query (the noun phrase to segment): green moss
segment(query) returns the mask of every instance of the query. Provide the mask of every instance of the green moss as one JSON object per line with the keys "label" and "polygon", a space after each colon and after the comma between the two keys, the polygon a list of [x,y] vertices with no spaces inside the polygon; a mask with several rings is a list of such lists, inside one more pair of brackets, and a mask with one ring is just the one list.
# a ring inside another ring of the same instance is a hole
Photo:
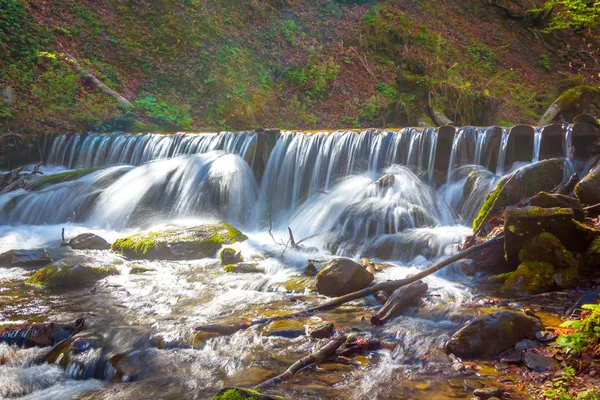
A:
{"label": "green moss", "polygon": [[593,241],[588,250],[588,253],[592,255],[600,255],[600,237],[599,237],[594,240]]}
{"label": "green moss", "polygon": [[235,270],[235,264],[229,264],[224,267],[224,272],[229,273],[233,273]]}
{"label": "green moss", "polygon": [[486,218],[494,203],[498,197],[506,183],[506,179],[502,179],[498,184],[494,190],[487,195],[485,201],[481,207],[479,212],[473,223],[472,228],[475,233],[479,228],[485,221],[485,217]]}
{"label": "green moss", "polygon": [[154,247],[156,242],[156,238],[160,235],[160,232],[150,232],[152,233],[137,234],[124,238],[116,240],[111,246],[111,250],[126,255],[126,253],[132,252],[138,255],[146,255],[150,249]]}
{"label": "green moss", "polygon": [[552,264],[556,268],[562,270],[577,269],[577,262],[573,256],[564,246],[558,238],[552,234],[547,232],[543,232],[529,241],[523,249],[519,253],[519,261],[523,262],[528,261],[541,261]]}
{"label": "green moss", "polygon": [[65,172],[57,174],[46,176],[41,178],[34,182],[33,189],[36,189],[46,185],[72,181],[76,180],[100,169],[96,168],[89,168],[87,169],[83,169]]}
{"label": "green moss", "polygon": [[280,399],[284,399],[280,396],[262,394],[258,392],[251,389],[241,388],[227,388],[222,390],[216,395],[211,400],[261,400]]}
{"label": "green moss", "polygon": [[248,237],[242,233],[242,232],[228,224],[224,223],[222,224],[227,230],[226,238],[232,241],[233,242],[240,242],[244,241],[248,239]]}
{"label": "green moss", "polygon": [[85,266],[78,266],[78,270],[73,270],[76,266],[50,266],[41,269],[24,282],[33,285],[50,288],[57,287],[68,287],[82,285],[102,279],[107,276],[118,274],[118,271],[113,267],[94,268]]}
{"label": "green moss", "polygon": [[541,293],[551,289],[554,284],[553,276],[554,274],[554,267],[549,263],[537,261],[525,261],[520,264],[516,271],[510,273],[503,287],[503,290],[508,291],[517,291],[520,293],[525,293],[532,294]]}

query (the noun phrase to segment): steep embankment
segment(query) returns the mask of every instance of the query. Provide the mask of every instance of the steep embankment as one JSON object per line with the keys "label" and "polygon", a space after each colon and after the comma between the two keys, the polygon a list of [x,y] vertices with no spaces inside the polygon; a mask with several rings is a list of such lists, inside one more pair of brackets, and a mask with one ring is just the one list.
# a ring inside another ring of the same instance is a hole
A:
{"label": "steep embankment", "polygon": [[[158,125],[165,129],[241,129],[259,126],[277,126],[283,128],[328,128],[432,124],[437,110],[459,124],[501,124],[534,123],[560,92],[584,79],[574,75],[587,56],[578,52],[583,40],[577,33],[541,34],[545,15],[527,12],[544,1],[506,2],[471,0],[459,3],[439,0],[405,1],[315,0],[223,1],[27,0],[0,0],[0,119],[2,133],[67,131],[156,130]],[[131,101],[133,108],[118,108],[116,101],[83,80],[67,53],[104,83]]]}

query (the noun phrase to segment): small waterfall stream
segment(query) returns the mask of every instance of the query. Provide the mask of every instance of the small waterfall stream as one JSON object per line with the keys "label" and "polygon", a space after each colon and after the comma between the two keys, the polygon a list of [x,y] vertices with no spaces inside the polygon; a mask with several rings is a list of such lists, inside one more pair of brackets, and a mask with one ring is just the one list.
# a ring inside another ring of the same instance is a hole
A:
{"label": "small waterfall stream", "polygon": [[[90,330],[115,354],[134,349],[130,368],[137,369],[120,388],[128,398],[151,398],[159,392],[178,399],[193,393],[196,398],[206,398],[224,385],[249,385],[312,349],[312,342],[293,338],[296,354],[288,355],[291,340],[268,336],[271,326],[239,332],[228,338],[210,338],[193,349],[170,348],[163,343],[186,342],[195,325],[221,320],[235,323],[266,314],[273,315],[320,301],[305,289],[295,290],[308,260],[325,261],[333,256],[366,257],[390,263],[375,276],[378,281],[403,278],[454,252],[456,247],[471,231],[470,226],[486,195],[506,171],[524,162],[511,151],[512,130],[498,127],[465,127],[454,130],[433,128],[319,132],[250,132],[207,134],[88,134],[47,137],[43,171],[48,175],[77,169],[94,169],[78,179],[0,194],[0,250],[58,245],[63,227],[68,236],[93,231],[110,241],[141,230],[158,230],[170,225],[191,225],[212,221],[227,221],[245,232],[250,240],[232,245],[247,260],[258,263],[263,273],[225,274],[215,258],[175,262],[126,260],[111,252],[87,251],[85,261],[100,266],[116,266],[121,274],[104,279],[91,291],[38,292],[23,285],[23,269],[0,269],[0,284],[8,303],[0,299],[0,316],[6,321],[92,315],[97,320]],[[457,310],[472,297],[469,278],[453,270],[425,279],[435,294],[418,313],[397,319],[384,328],[398,345],[395,351],[381,350],[359,371],[343,373],[344,388],[330,384],[335,373],[320,372],[331,380],[322,382],[303,381],[282,390],[297,399],[385,397],[382,387],[397,385],[393,375],[411,376],[416,368],[413,361],[439,345],[461,325]],[[0,384],[12,382],[0,396],[70,398],[89,392],[109,393],[112,387],[105,378],[84,380],[89,369],[107,361],[95,350],[60,369],[57,364],[29,367],[33,354],[0,347],[0,361],[5,353],[16,359],[0,366]],[[358,309],[375,308],[374,300],[365,299],[363,303],[314,317],[334,320],[342,330],[357,326]],[[306,251],[279,247],[271,237],[286,238],[289,226],[297,239],[306,238]],[[541,160],[542,129],[537,129],[532,148],[524,150],[532,163]],[[567,159],[573,154],[569,130],[561,140]],[[131,268],[141,266],[150,272],[134,276]],[[438,394],[454,390],[441,382]],[[303,384],[310,384],[315,393],[304,394]],[[299,328],[291,322],[284,329]]]}

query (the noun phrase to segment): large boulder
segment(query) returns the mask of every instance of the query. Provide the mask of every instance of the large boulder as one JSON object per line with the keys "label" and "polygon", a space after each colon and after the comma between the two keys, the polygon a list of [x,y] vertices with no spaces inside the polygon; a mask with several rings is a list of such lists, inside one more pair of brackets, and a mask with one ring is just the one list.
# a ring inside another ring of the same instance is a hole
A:
{"label": "large boulder", "polygon": [[214,256],[222,246],[246,240],[248,238],[234,227],[224,223],[217,223],[188,228],[171,229],[157,232],[141,233],[117,240],[111,245],[112,250],[132,259],[152,259],[175,260],[197,259]]}
{"label": "large boulder", "polygon": [[585,204],[590,205],[594,205],[600,203],[600,165],[592,170],[576,185],[575,190],[575,194],[580,201]]}
{"label": "large boulder", "polygon": [[528,207],[518,208],[508,207],[504,214],[505,249],[507,262],[514,267],[519,264],[518,254],[528,241],[544,232],[549,232],[555,235],[568,251],[584,252],[592,240],[600,234],[598,231],[588,228],[574,220],[574,213],[572,209],[562,208],[550,208]]}
{"label": "large boulder", "polygon": [[110,244],[106,240],[99,236],[95,234],[91,233],[83,233],[71,239],[68,244],[72,248],[78,250],[105,250],[110,249]]}
{"label": "large boulder", "polygon": [[35,249],[31,250],[13,250],[0,254],[0,267],[37,267],[47,265],[53,261],[45,249]]}
{"label": "large boulder", "polygon": [[532,196],[539,192],[550,191],[555,187],[560,184],[563,178],[564,160],[560,159],[549,159],[538,163],[529,165],[519,169],[512,174],[503,178],[498,184],[494,190],[488,194],[476,218],[473,223],[473,231],[477,231],[481,226],[492,217],[500,213],[502,209],[518,203],[522,200]]}
{"label": "large boulder", "polygon": [[575,218],[579,221],[584,221],[585,217],[585,213],[581,204],[580,201],[575,198],[569,196],[544,192],[541,192],[530,199],[529,205],[544,208],[569,208],[573,210]]}
{"label": "large boulder", "polygon": [[42,268],[24,282],[29,284],[49,288],[69,288],[83,286],[93,283],[106,277],[111,275],[115,275],[119,274],[118,270],[113,267],[92,267],[81,265],[70,266],[64,265],[60,266],[56,265]]}
{"label": "large boulder", "polygon": [[316,276],[316,285],[319,293],[326,296],[333,297],[337,297],[366,288],[370,285],[374,278],[373,274],[362,266],[347,258],[338,258],[328,262]]}
{"label": "large boulder", "polygon": [[543,324],[536,318],[530,317],[518,312],[502,310],[478,318],[469,323],[453,335],[448,342],[446,346],[447,351],[461,357],[484,357],[495,356],[507,350],[512,348],[519,342],[524,339],[535,339],[535,333],[543,329]]}

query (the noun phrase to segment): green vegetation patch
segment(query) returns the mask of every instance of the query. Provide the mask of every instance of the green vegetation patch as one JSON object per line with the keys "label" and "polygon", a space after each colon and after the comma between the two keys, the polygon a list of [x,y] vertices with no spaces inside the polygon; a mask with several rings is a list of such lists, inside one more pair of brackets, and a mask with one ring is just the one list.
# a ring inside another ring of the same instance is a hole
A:
{"label": "green vegetation patch", "polygon": [[33,183],[33,189],[41,188],[42,186],[72,181],[79,179],[82,177],[99,170],[98,168],[90,168],[86,169],[80,169],[42,177],[37,180]]}
{"label": "green vegetation patch", "polygon": [[42,268],[24,282],[29,284],[48,288],[69,287],[73,287],[80,286],[95,282],[108,276],[115,275],[119,273],[117,269],[113,267],[106,267],[98,268],[79,265],[75,266],[51,266]]}
{"label": "green vegetation patch", "polygon": [[283,399],[283,397],[274,395],[266,395],[259,392],[251,389],[241,388],[225,388],[212,398],[212,400],[272,400]]}

